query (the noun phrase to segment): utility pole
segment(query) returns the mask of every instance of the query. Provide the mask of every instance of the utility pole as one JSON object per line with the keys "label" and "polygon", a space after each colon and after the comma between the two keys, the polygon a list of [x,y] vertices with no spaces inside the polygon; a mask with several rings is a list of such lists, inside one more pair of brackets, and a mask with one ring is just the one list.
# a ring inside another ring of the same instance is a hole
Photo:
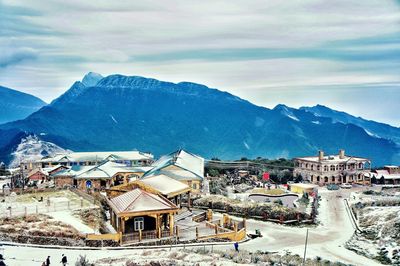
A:
{"label": "utility pole", "polygon": [[303,261],[302,265],[305,266],[306,256],[307,245],[308,239],[308,227],[307,229],[306,236],[305,245],[304,254]]}

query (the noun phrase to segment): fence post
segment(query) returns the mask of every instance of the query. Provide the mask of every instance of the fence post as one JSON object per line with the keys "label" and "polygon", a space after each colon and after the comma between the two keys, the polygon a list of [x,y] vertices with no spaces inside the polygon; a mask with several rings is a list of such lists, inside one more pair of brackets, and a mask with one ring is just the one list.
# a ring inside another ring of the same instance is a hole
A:
{"label": "fence post", "polygon": [[142,231],[143,230],[139,229],[139,242],[143,241],[142,240]]}
{"label": "fence post", "polygon": [[178,226],[174,227],[176,228],[176,236],[178,240],[179,238],[179,230]]}
{"label": "fence post", "polygon": [[243,228],[246,230],[247,229],[246,218],[243,218]]}
{"label": "fence post", "polygon": [[38,214],[38,205],[36,205],[36,214]]}
{"label": "fence post", "polygon": [[208,209],[207,212],[207,221],[211,221],[213,216],[213,213],[211,209]]}
{"label": "fence post", "polygon": [[27,207],[25,205],[24,210],[24,215],[26,218],[27,214]]}
{"label": "fence post", "polygon": [[238,223],[236,222],[234,222],[234,232],[236,233],[238,230]]}
{"label": "fence post", "polygon": [[280,218],[279,220],[282,225],[283,221],[283,214],[282,215],[281,213]]}
{"label": "fence post", "polygon": [[122,232],[119,232],[119,237],[121,246],[123,243],[123,237]]}
{"label": "fence post", "polygon": [[214,226],[215,232],[216,236],[218,233],[218,226],[216,225]]}
{"label": "fence post", "polygon": [[199,236],[198,227],[196,227],[196,240],[198,240]]}

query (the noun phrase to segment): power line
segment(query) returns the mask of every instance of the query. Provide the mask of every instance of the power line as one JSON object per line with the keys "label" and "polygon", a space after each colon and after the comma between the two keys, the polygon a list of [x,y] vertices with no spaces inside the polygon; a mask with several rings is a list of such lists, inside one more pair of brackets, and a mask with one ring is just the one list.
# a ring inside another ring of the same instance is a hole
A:
{"label": "power line", "polygon": [[290,166],[271,164],[265,163],[261,163],[249,161],[227,161],[209,160],[205,160],[206,164],[206,166],[210,167],[212,166],[218,168],[229,168],[242,167],[244,168],[255,167],[259,168],[260,166],[263,167],[270,167],[279,168],[290,169],[294,169],[294,167]]}

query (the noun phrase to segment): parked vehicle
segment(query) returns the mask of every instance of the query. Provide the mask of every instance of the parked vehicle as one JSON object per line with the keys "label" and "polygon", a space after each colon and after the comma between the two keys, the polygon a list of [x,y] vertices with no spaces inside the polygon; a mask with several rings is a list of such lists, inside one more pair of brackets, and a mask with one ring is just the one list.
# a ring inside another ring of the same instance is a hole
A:
{"label": "parked vehicle", "polygon": [[352,185],[348,183],[344,183],[339,186],[344,189],[348,189],[352,188]]}
{"label": "parked vehicle", "polygon": [[328,184],[327,187],[328,190],[339,190],[339,186],[336,184]]}

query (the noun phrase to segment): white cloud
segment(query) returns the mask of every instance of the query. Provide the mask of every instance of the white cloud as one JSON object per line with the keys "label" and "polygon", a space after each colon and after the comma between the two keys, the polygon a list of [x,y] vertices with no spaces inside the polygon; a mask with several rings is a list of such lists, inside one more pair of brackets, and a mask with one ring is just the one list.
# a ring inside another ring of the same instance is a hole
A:
{"label": "white cloud", "polygon": [[[4,25],[0,39],[0,58],[11,57],[11,49],[30,49],[35,52],[34,60],[19,60],[0,69],[0,84],[32,93],[48,101],[59,95],[88,71],[96,71],[103,74],[120,73],[132,75],[142,75],[172,81],[192,81],[229,91],[259,104],[270,106],[273,100],[294,105],[306,105],[306,99],[314,98],[326,103],[336,98],[337,89],[347,85],[349,90],[355,91],[357,86],[364,88],[366,83],[399,83],[400,75],[394,71],[399,68],[398,57],[392,57],[399,49],[399,30],[400,15],[398,2],[386,0],[346,1],[283,1],[231,1],[170,1],[166,2],[150,1],[80,1],[76,0],[64,1],[44,0],[39,3],[26,0],[3,0],[0,7],[0,23]],[[284,55],[277,58],[257,57],[255,49],[286,49]],[[389,35],[389,43],[366,43],[363,38]],[[330,86],[331,92],[323,93],[323,97],[318,96],[318,86]],[[239,55],[231,60],[220,56],[225,52]],[[177,56],[176,60],[156,60],[165,55]],[[300,92],[305,97],[296,97],[285,91]],[[381,105],[382,110],[379,119],[385,120],[385,105]],[[379,51],[382,57],[377,59],[373,57],[375,51]],[[147,61],[137,59],[144,56],[154,59]],[[363,52],[358,58],[349,52]],[[369,58],[365,62],[361,61],[364,52]],[[354,106],[361,106],[360,102],[354,99]],[[353,44],[358,38],[360,43]],[[390,109],[386,113],[390,118]],[[296,51],[303,54],[296,56]]]}

